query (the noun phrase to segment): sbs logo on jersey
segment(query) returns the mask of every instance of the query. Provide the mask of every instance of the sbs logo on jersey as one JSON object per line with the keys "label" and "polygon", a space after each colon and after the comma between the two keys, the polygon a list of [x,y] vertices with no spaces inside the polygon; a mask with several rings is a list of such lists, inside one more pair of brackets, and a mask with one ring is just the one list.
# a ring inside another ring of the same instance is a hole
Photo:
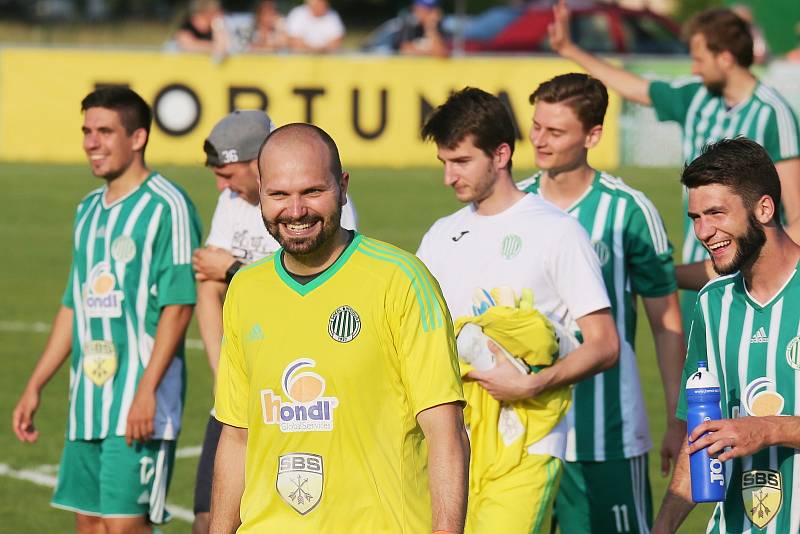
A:
{"label": "sbs logo on jersey", "polygon": [[359,333],[361,329],[361,321],[357,312],[350,306],[344,305],[339,307],[330,315],[328,326],[328,332],[332,339],[341,343],[346,343],[352,341]]}
{"label": "sbs logo on jersey", "polygon": [[787,344],[786,351],[786,357],[788,365],[797,371],[800,371],[800,336],[796,336]]}
{"label": "sbs logo on jersey", "polygon": [[280,456],[276,484],[276,489],[283,500],[299,514],[305,515],[314,509],[321,500],[324,484],[323,458],[319,455],[307,453],[292,453]]}
{"label": "sbs logo on jersey", "polygon": [[338,405],[338,399],[334,397],[325,397],[325,379],[318,374],[304,369],[316,367],[316,362],[309,358],[300,358],[291,362],[283,371],[281,382],[284,395],[290,400],[285,400],[270,389],[261,390],[261,399],[263,420],[265,424],[277,424],[282,432],[316,432],[333,430],[334,422],[334,410]]}
{"label": "sbs logo on jersey", "polygon": [[124,297],[123,292],[115,289],[117,280],[111,270],[108,262],[100,262],[93,267],[88,276],[83,288],[83,293],[86,316],[92,318],[116,318],[122,316],[122,301]]}
{"label": "sbs logo on jersey", "polygon": [[522,238],[516,234],[508,234],[502,239],[500,248],[501,256],[507,260],[510,260],[516,257],[520,252],[522,248],[523,242]]}
{"label": "sbs logo on jersey", "polygon": [[783,499],[783,491],[782,476],[779,471],[765,470],[751,470],[742,473],[742,496],[745,513],[753,524],[762,529],[772,520],[776,517],[782,505]]}

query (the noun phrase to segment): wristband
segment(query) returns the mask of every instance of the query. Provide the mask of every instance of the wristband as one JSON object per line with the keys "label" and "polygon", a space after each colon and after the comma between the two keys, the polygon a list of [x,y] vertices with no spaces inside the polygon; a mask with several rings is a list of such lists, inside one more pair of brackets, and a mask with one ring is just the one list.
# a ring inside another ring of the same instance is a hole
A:
{"label": "wristband", "polygon": [[229,285],[233,277],[244,264],[236,259],[227,270],[225,276],[225,280]]}

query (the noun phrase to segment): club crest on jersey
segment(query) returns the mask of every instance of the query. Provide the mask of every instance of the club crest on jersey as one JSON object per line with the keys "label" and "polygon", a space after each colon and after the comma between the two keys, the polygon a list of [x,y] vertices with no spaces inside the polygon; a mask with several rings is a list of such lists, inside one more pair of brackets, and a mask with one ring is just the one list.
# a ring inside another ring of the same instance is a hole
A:
{"label": "club crest on jersey", "polygon": [[787,345],[786,352],[786,356],[787,362],[789,366],[798,371],[800,371],[800,336],[795,336]]}
{"label": "club crest on jersey", "polygon": [[775,390],[775,382],[771,379],[763,377],[752,381],[744,388],[742,403],[746,413],[751,416],[773,416],[780,415],[784,406],[784,397]]}
{"label": "club crest on jersey", "polygon": [[124,297],[123,292],[115,289],[117,284],[108,262],[100,262],[92,268],[83,289],[86,316],[92,318],[116,318],[122,316],[122,301]]}
{"label": "club crest on jersey", "polygon": [[611,254],[609,248],[605,242],[601,241],[595,241],[591,243],[600,263],[604,267],[610,259]]}
{"label": "club crest on jersey", "polygon": [[126,235],[121,235],[113,241],[111,248],[111,255],[117,262],[124,263],[131,261],[135,257],[136,251],[136,245],[132,238]]}
{"label": "club crest on jersey", "polygon": [[752,523],[761,530],[776,517],[781,508],[783,499],[783,489],[781,472],[769,470],[750,470],[742,473],[742,496],[745,512]]}
{"label": "club crest on jersey", "polygon": [[523,243],[522,239],[519,235],[513,234],[508,234],[502,239],[501,243],[500,252],[503,258],[510,260],[516,257],[521,251]]}
{"label": "club crest on jersey", "polygon": [[361,329],[361,321],[357,312],[351,306],[343,305],[334,310],[329,319],[328,332],[332,339],[341,343],[346,343],[352,341],[359,333]]}
{"label": "club crest on jersey", "polygon": [[309,358],[301,358],[293,361],[283,371],[281,382],[283,393],[287,400],[274,393],[272,389],[261,390],[261,399],[263,420],[266,425],[277,424],[282,432],[308,432],[331,431],[334,425],[334,410],[338,405],[338,399],[334,397],[324,397],[325,381],[319,374],[303,369],[316,367],[316,362]]}
{"label": "club crest on jersey", "polygon": [[322,497],[324,481],[323,459],[320,455],[305,453],[292,453],[279,456],[278,474],[276,481],[276,489],[283,500],[292,508],[301,515],[305,515],[312,511],[319,503]]}

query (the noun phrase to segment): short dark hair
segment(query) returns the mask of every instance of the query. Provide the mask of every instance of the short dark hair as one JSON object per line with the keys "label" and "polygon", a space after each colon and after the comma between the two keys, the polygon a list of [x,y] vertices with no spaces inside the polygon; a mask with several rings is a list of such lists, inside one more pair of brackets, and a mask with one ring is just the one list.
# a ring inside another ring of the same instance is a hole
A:
{"label": "short dark hair", "polygon": [[[466,87],[450,96],[445,103],[435,109],[426,121],[421,131],[422,140],[433,140],[437,145],[452,149],[469,136],[473,136],[475,146],[491,157],[496,149],[504,143],[509,145],[512,155],[515,147],[516,133],[509,109],[495,96],[476,88]],[[509,157],[508,170],[511,171],[511,161]]]}
{"label": "short dark hair", "polygon": [[322,129],[313,124],[303,123],[290,123],[275,129],[267,136],[261,145],[258,153],[257,160],[259,160],[264,149],[270,140],[277,135],[279,136],[295,130],[306,130],[316,135],[327,147],[329,156],[329,169],[333,177],[337,184],[340,182],[343,172],[340,156],[337,145],[330,135]]}
{"label": "short dark hair", "polygon": [[730,52],[740,67],[749,68],[753,63],[753,40],[749,24],[731,10],[726,8],[712,8],[698,13],[692,17],[686,26],[686,33],[688,37],[701,33],[705,39],[707,48],[713,53],[718,54],[725,51]]}
{"label": "short dark hair", "polygon": [[136,129],[143,128],[149,135],[152,118],[151,108],[138,93],[125,86],[103,86],[88,94],[81,102],[81,111],[84,112],[90,108],[99,107],[114,110],[119,114],[120,120],[128,135],[132,134]]}
{"label": "short dark hair", "polygon": [[557,76],[539,85],[537,89],[529,96],[529,102],[535,105],[538,100],[548,103],[562,103],[572,109],[586,131],[597,125],[602,125],[608,105],[608,93],[604,84],[595,78],[583,73],[570,73]]}
{"label": "short dark hair", "polygon": [[681,183],[689,189],[708,185],[717,184],[726,186],[741,198],[746,208],[751,210],[762,196],[767,195],[771,197],[776,207],[775,223],[780,224],[780,219],[777,215],[780,209],[781,189],[779,177],[775,166],[766,150],[756,142],[742,137],[731,139],[724,139],[704,147],[700,155],[683,169]]}

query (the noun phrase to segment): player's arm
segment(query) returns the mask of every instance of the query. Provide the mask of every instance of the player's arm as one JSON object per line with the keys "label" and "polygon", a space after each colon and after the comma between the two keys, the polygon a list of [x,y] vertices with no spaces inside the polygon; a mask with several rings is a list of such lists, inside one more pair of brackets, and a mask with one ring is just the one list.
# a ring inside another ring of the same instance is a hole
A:
{"label": "player's arm", "polygon": [[619,359],[619,337],[609,308],[603,308],[577,319],[584,341],[580,346],[552,365],[535,374],[523,375],[505,358],[496,358],[495,367],[487,371],[470,371],[467,377],[476,381],[498,401],[512,401],[535,397],[549,390],[574,383],[613,367]]}
{"label": "player's arm", "polygon": [[598,79],[610,88],[616,91],[626,99],[648,106],[652,104],[649,92],[650,82],[646,79],[615,66],[585,51],[571,40],[569,25],[569,11],[566,4],[566,0],[561,0],[553,7],[554,21],[548,28],[550,43],[552,49],[563,57],[575,62],[592,76]]}
{"label": "player's arm", "polygon": [[223,424],[215,459],[212,486],[212,496],[210,512],[210,534],[230,534],[235,532],[241,523],[240,518],[240,504],[244,489],[245,479],[245,461],[248,433],[246,429]]}
{"label": "player's arm", "polygon": [[670,485],[664,498],[653,528],[651,534],[670,534],[675,532],[695,506],[691,496],[691,486],[689,468],[688,444],[685,438],[682,444],[681,452],[678,456]]}
{"label": "player's arm", "polygon": [[227,283],[229,277],[228,272],[234,265],[239,260],[235,257],[227,250],[217,247],[211,246],[195,249],[192,255],[192,266],[195,273],[196,280],[201,281],[210,280]]}
{"label": "player's arm", "polygon": [[222,312],[227,284],[213,280],[206,280],[198,283],[196,313],[201,336],[212,372],[216,376],[220,353],[220,346],[223,333],[223,325]]}
{"label": "player's arm", "polygon": [[775,165],[780,180],[781,188],[781,202],[786,222],[786,231],[795,242],[800,243],[800,158],[786,159],[788,160],[778,161]]}
{"label": "player's arm", "polygon": [[139,383],[128,416],[125,437],[129,446],[134,440],[147,441],[154,432],[154,421],[156,410],[156,391],[177,350],[179,345],[183,338],[191,318],[193,306],[189,305],[167,305],[162,308],[157,327],[154,344],[150,360],[145,369]]}
{"label": "player's arm", "polygon": [[666,408],[666,431],[661,448],[661,470],[663,477],[669,473],[671,461],[677,461],[686,432],[686,424],[675,416],[678,400],[685,357],[684,336],[677,291],[662,297],[643,297],[643,303],[653,335],[658,363],[664,391]]}
{"label": "player's arm", "polygon": [[25,442],[35,442],[38,437],[38,432],[34,426],[33,421],[34,415],[39,405],[41,391],[58,370],[71,352],[72,340],[72,326],[74,313],[72,308],[62,305],[55,316],[48,341],[22,393],[12,414],[12,424],[13,430],[19,440]]}
{"label": "player's arm", "polygon": [[761,417],[746,417],[734,419],[723,419],[705,422],[695,427],[689,438],[692,442],[688,452],[692,453],[708,447],[708,455],[717,456],[723,462],[739,457],[749,456],[767,447],[774,446],[783,446],[793,448],[800,448],[800,416],[763,416]]}
{"label": "player's arm", "polygon": [[680,265],[675,265],[675,272],[678,288],[684,290],[698,291],[710,281],[718,276],[714,270],[711,260],[704,260],[704,261]]}
{"label": "player's arm", "polygon": [[431,498],[433,531],[442,531],[455,534],[463,533],[467,499],[470,447],[463,420],[463,406],[459,403],[448,403],[429,408],[420,412],[417,416],[417,420],[425,436],[428,450],[428,467],[429,487]]}

